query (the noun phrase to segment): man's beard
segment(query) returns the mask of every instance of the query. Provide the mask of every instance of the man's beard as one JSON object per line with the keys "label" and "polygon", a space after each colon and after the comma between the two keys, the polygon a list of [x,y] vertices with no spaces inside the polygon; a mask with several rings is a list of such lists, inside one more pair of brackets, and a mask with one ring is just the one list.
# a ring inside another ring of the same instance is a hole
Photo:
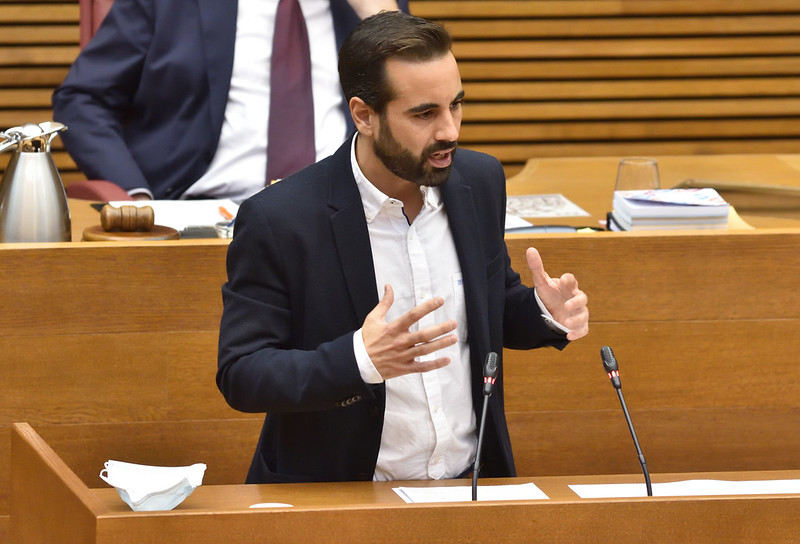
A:
{"label": "man's beard", "polygon": [[[449,177],[458,141],[437,141],[426,148],[419,157],[415,157],[410,151],[402,146],[394,137],[385,118],[382,118],[381,129],[378,137],[373,144],[375,154],[390,171],[397,176],[421,186],[439,186],[444,184]],[[428,163],[429,154],[448,149],[452,149],[450,165],[440,169],[432,166]]]}

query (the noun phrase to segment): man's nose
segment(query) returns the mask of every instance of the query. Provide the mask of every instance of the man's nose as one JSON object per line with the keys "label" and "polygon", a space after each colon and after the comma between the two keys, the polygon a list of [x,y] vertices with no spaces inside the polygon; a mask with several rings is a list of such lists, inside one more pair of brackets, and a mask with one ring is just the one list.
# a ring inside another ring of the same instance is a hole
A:
{"label": "man's nose", "polygon": [[441,121],[437,127],[437,132],[435,136],[436,140],[441,141],[454,141],[458,140],[460,129],[461,119],[460,115],[449,111],[447,114],[441,116]]}

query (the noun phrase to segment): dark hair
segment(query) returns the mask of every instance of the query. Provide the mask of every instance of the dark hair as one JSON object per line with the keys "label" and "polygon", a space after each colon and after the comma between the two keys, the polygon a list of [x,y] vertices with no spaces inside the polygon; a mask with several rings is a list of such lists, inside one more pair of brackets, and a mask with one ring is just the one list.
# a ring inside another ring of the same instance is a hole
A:
{"label": "dark hair", "polygon": [[344,42],[339,54],[338,66],[340,81],[347,102],[353,97],[359,97],[378,113],[382,113],[386,104],[394,98],[393,92],[385,75],[385,62],[391,58],[420,62],[438,59],[450,51],[451,38],[448,32],[439,24],[398,11],[383,11],[361,21]]}

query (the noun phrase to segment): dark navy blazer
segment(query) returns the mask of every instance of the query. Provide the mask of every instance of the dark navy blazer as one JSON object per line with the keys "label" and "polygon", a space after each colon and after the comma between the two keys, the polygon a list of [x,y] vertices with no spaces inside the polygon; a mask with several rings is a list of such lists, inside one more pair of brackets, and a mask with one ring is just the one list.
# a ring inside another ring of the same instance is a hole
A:
{"label": "dark navy blazer", "polygon": [[[69,129],[61,135],[64,145],[80,169],[91,179],[109,179],[127,190],[140,187],[150,188],[156,198],[177,198],[205,173],[214,156],[221,131],[232,71],[238,0],[116,0],[94,37],[73,64],[63,84],[53,94],[54,119],[66,124]],[[338,47],[359,19],[346,0],[330,0]],[[407,10],[407,0],[402,0],[401,7]],[[349,111],[345,117],[351,123]]]}
{"label": "dark navy blazer", "polygon": [[[228,281],[222,288],[224,306],[220,332],[217,383],[230,406],[241,411],[267,413],[248,477],[248,483],[273,482],[370,480],[373,474],[379,450],[385,403],[385,387],[363,383],[355,359],[351,337],[379,301],[366,220],[350,164],[350,142],[346,142],[334,155],[270,187],[245,201],[238,212],[235,235],[228,252]],[[482,365],[489,350],[502,354],[502,346],[523,349],[549,345],[564,347],[566,338],[551,331],[542,320],[532,289],[521,284],[519,276],[511,268],[504,240],[505,180],[500,162],[489,156],[460,148],[456,153],[452,174],[441,190],[464,279],[475,410],[479,421],[482,402]],[[490,404],[482,459],[484,476],[513,476],[515,471],[503,406],[503,365]]]}

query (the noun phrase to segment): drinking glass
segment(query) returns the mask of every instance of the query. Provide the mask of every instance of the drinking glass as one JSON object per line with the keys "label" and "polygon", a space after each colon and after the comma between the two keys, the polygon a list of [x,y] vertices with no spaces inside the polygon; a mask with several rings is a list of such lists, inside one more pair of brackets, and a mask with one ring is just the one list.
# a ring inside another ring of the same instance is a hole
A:
{"label": "drinking glass", "polygon": [[635,157],[621,159],[618,169],[615,191],[660,189],[660,182],[657,161],[652,158],[644,158]]}

